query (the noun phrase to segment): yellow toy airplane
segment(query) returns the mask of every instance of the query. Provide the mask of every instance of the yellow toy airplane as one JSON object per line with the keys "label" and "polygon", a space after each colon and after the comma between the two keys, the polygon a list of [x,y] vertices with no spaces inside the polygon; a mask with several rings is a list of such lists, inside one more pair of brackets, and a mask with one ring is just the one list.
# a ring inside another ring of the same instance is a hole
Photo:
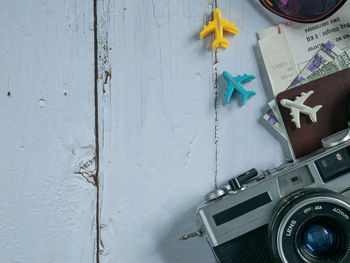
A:
{"label": "yellow toy airplane", "polygon": [[208,26],[204,26],[204,28],[200,33],[200,38],[202,38],[215,31],[215,39],[213,43],[212,44],[212,48],[213,50],[220,46],[223,47],[228,48],[229,44],[227,40],[223,37],[223,32],[225,31],[230,32],[236,34],[239,32],[237,27],[234,26],[234,24],[222,19],[220,9],[216,8],[213,15],[213,20],[209,22]]}

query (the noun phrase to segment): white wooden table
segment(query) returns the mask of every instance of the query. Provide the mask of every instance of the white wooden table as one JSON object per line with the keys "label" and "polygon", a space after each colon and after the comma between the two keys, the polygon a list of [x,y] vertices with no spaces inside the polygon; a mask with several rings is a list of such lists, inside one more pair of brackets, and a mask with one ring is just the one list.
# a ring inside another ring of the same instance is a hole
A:
{"label": "white wooden table", "polygon": [[[186,242],[179,241],[179,236],[198,229],[195,211],[207,192],[231,178],[253,167],[260,170],[280,164],[284,159],[280,143],[262,124],[261,117],[268,101],[268,83],[257,45],[256,31],[275,24],[276,20],[261,9],[255,0],[194,0],[131,1],[94,0],[71,0],[57,1],[37,0],[19,1],[3,0],[0,11],[0,104],[0,148],[0,234],[1,262],[21,263],[30,262],[91,262],[160,263],[191,262],[212,263],[214,259],[204,239],[193,239]],[[216,4],[221,10],[224,18],[234,22],[241,32],[237,36],[227,35],[230,45],[230,49],[213,52],[210,47],[214,36],[199,40],[199,32],[208,21]],[[246,86],[258,93],[245,106],[241,108],[238,95],[226,106],[224,100],[225,82],[220,74],[225,70],[238,74],[253,74],[257,78]]]}

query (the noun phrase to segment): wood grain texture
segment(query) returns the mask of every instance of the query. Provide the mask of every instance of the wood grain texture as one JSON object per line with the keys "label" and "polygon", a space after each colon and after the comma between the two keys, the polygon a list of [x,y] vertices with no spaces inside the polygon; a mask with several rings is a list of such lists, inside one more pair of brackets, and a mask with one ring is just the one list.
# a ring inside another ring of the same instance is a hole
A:
{"label": "wood grain texture", "polygon": [[[240,174],[254,167],[259,171],[276,166],[283,162],[283,154],[280,143],[265,126],[265,120],[261,119],[267,108],[267,102],[271,99],[268,94],[270,89],[260,52],[257,45],[257,32],[262,29],[272,26],[275,22],[276,17],[271,14],[267,14],[262,8],[257,1],[249,1],[241,0],[237,1],[225,0],[219,0],[218,6],[222,11],[223,18],[233,21],[240,31],[238,35],[234,36],[227,34],[230,46],[227,50],[218,50],[218,64],[217,68],[219,76],[218,81],[219,96],[218,105],[218,139],[219,143],[218,152],[218,183],[222,184],[226,182],[231,178]],[[254,75],[256,79],[248,82],[244,85],[246,89],[255,91],[256,95],[248,100],[245,106],[241,106],[241,97],[237,94],[233,96],[231,102],[226,105],[224,92],[225,92],[226,82],[221,74],[225,70],[230,72],[234,76],[238,75],[249,74]]]}
{"label": "wood grain texture", "polygon": [[[214,125],[213,55],[210,49],[212,37],[205,41],[199,41],[199,32],[211,16],[213,5],[208,1],[100,1],[98,14],[103,14],[99,29],[104,43],[100,44],[101,59],[100,66],[100,109],[101,153],[101,169],[100,173],[101,193],[101,262],[203,262],[212,257],[205,240],[178,241],[179,237],[189,231],[197,230],[195,210],[197,205],[203,200],[203,195],[214,187],[215,160]],[[105,71],[111,71],[112,77],[105,82]],[[108,48],[103,49],[108,42]]]}
{"label": "wood grain texture", "polygon": [[94,109],[93,1],[18,1],[3,0],[0,12],[0,105],[0,141],[1,182],[0,187],[0,234],[1,262],[73,262],[96,262],[95,252],[96,236],[95,216],[96,212],[96,188],[94,184],[95,164]]}
{"label": "wood grain texture", "polygon": [[[267,101],[260,72],[262,65],[257,48],[256,32],[260,29],[273,25],[265,12],[260,12],[254,1],[238,0],[233,1],[225,0],[219,1],[218,5],[222,10],[224,18],[234,21],[241,31],[237,36],[227,36],[231,47],[227,50],[219,50],[216,54],[210,50],[213,35],[200,41],[198,36],[203,26],[210,20],[216,1],[127,1],[111,2],[104,0],[100,6],[99,14],[105,14],[101,23],[101,37],[108,47],[101,50],[100,73],[100,129],[102,133],[101,161],[103,172],[101,179],[101,262],[114,262],[121,261],[130,263],[143,262],[151,263],[200,262],[207,263],[215,261],[204,239],[196,239],[183,242],[177,239],[184,233],[197,230],[195,210],[207,192],[214,188],[214,178],[217,174],[220,185],[236,174],[253,167],[260,169],[278,165],[282,160],[282,152],[279,144],[259,122]],[[257,79],[247,85],[258,93],[246,107],[239,108],[236,95],[231,105],[224,105],[224,86],[221,76],[222,70],[228,70],[234,74],[248,73],[256,75]],[[111,69],[113,77],[105,81],[107,74]]]}
{"label": "wood grain texture", "polygon": [[[255,34],[258,30],[272,25],[274,21],[258,8],[255,0],[166,0],[115,1],[107,0],[85,1],[59,1],[31,0],[20,3],[4,0],[0,12],[0,73],[0,118],[0,160],[2,167],[0,190],[0,243],[3,262],[91,262],[164,263],[193,262],[213,263],[214,259],[204,239],[195,239],[184,242],[178,240],[181,235],[198,230],[196,208],[206,193],[213,189],[216,176],[219,184],[252,167],[262,169],[277,165],[282,161],[282,152],[279,144],[259,121],[268,100],[264,88],[265,80]],[[210,19],[216,4],[222,9],[223,17],[234,22],[241,32],[236,36],[227,35],[230,45],[228,50],[211,51],[212,35],[199,41],[199,32]],[[246,86],[255,91],[257,95],[240,108],[237,95],[229,105],[224,105],[224,81],[221,76],[223,69],[235,74],[252,73],[258,78]]]}

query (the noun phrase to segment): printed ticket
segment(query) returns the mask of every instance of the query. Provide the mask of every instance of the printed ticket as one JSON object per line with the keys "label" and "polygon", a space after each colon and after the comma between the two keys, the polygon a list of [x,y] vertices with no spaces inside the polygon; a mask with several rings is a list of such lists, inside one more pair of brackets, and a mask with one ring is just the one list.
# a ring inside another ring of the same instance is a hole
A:
{"label": "printed ticket", "polygon": [[299,75],[303,69],[307,66],[324,44],[329,41],[333,43],[342,50],[350,48],[350,3],[346,3],[340,10],[328,19],[318,23],[312,24],[303,24],[291,23],[283,24],[263,30],[258,33],[259,39],[259,45],[272,88],[273,93],[275,96],[282,91],[286,90]]}

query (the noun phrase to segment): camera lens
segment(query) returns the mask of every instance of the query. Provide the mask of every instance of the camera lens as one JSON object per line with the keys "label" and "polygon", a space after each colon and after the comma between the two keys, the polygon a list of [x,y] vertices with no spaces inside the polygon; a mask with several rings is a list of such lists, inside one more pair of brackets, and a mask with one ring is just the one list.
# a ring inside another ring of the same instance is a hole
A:
{"label": "camera lens", "polygon": [[300,224],[294,235],[296,249],[297,253],[304,261],[301,262],[337,262],[336,260],[342,257],[346,251],[347,238],[341,221],[335,217],[331,217],[326,214],[320,214],[316,216],[313,215]]}
{"label": "camera lens", "polygon": [[322,189],[313,189],[294,192],[282,200],[277,206],[269,225],[269,238],[272,245],[272,251],[277,261],[287,263],[337,263],[350,262],[350,201],[345,197],[337,193]]}
{"label": "camera lens", "polygon": [[308,250],[309,253],[317,257],[317,256],[321,256],[328,253],[331,249],[334,244],[334,233],[327,227],[323,225],[317,224],[308,227],[305,231],[303,237],[304,245]]}

